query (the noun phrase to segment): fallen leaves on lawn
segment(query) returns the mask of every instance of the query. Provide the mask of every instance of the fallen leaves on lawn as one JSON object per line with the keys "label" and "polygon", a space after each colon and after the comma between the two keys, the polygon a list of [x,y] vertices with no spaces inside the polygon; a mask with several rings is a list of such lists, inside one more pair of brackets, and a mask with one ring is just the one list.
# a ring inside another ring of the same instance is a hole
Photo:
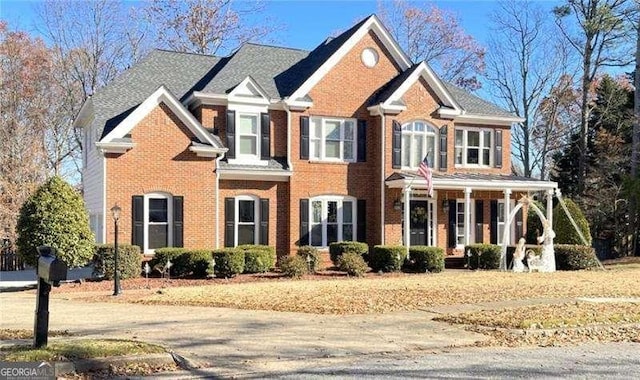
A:
{"label": "fallen leaves on lawn", "polygon": [[487,346],[503,346],[510,347],[533,346],[543,347],[577,345],[587,343],[620,342],[629,342],[640,343],[640,326],[636,325],[618,326],[599,325],[601,326],[595,326],[567,329],[545,330],[529,330],[489,329],[476,326],[469,327],[468,330],[478,332],[492,337],[492,339],[483,341],[476,342],[476,346],[486,347]]}
{"label": "fallen leaves on lawn", "polygon": [[[33,339],[33,330],[19,329],[6,329],[2,328],[4,329],[0,329],[0,340],[8,340],[29,339]],[[48,336],[52,337],[59,336],[68,336],[72,335],[69,331],[53,330],[48,331]]]}

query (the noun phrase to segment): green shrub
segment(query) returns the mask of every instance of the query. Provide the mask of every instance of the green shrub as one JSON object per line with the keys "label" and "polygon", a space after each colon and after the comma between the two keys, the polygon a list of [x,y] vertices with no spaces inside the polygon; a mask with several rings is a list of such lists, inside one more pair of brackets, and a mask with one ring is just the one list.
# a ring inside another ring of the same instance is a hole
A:
{"label": "green shrub", "polygon": [[37,189],[26,201],[21,208],[16,228],[18,236],[16,243],[18,252],[25,264],[33,266],[37,264],[38,254],[36,248],[43,245],[54,247],[57,251],[56,256],[71,268],[85,265],[93,258],[95,251],[95,243],[94,236],[89,227],[89,219],[82,196],[70,185],[59,177],[55,175]]}
{"label": "green shrub", "polygon": [[200,249],[202,250],[188,250],[176,258],[176,265],[179,265],[184,276],[190,275],[196,278],[206,278],[208,275],[213,274],[212,269],[212,250]]}
{"label": "green shrub", "polygon": [[[553,211],[553,228],[556,235],[554,242],[558,244],[583,245],[584,243],[573,226],[566,213],[560,204],[557,204]],[[591,245],[592,241],[589,225],[582,211],[578,205],[570,199],[564,199],[568,210],[587,241],[585,245]]]}
{"label": "green shrub", "polygon": [[[142,256],[140,252],[140,248],[136,246],[124,244],[125,245],[118,244],[118,271],[120,279],[135,278],[140,276],[142,269]],[[95,246],[95,254],[93,260],[93,276],[103,276],[107,280],[113,279],[114,275],[114,244],[105,244]]]}
{"label": "green shrub", "polygon": [[[319,268],[321,261],[321,257],[318,249],[312,246],[300,246],[297,251],[297,256],[303,257],[308,273],[314,273],[319,270]],[[312,259],[309,261],[308,256]]]}
{"label": "green shrub", "polygon": [[171,277],[177,277],[185,275],[186,270],[178,258],[186,252],[186,248],[170,247],[163,248],[155,249],[155,253],[149,264],[153,270],[161,270],[163,269],[169,260],[172,264],[169,273]]}
{"label": "green shrub", "polygon": [[410,260],[406,268],[412,271],[422,273],[427,272],[442,272],[444,268],[445,258],[445,253],[443,249],[438,247],[420,246],[410,246],[409,253]]}
{"label": "green shrub", "polygon": [[267,272],[275,267],[276,257],[275,247],[273,247],[262,245],[243,245],[236,247],[245,253],[245,262],[244,273],[262,273]]}
{"label": "green shrub", "polygon": [[280,268],[283,274],[288,277],[295,278],[299,278],[308,272],[307,263],[305,259],[301,256],[289,256],[282,259],[280,263]]}
{"label": "green shrub", "polygon": [[244,255],[244,251],[236,248],[226,248],[213,251],[213,257],[215,260],[215,265],[214,269],[217,276],[226,278],[234,276],[243,272],[245,259]]}
{"label": "green shrub", "polygon": [[394,272],[400,270],[406,258],[406,247],[402,246],[384,246],[378,245],[373,248],[369,255],[369,264],[373,271]]}
{"label": "green shrub", "polygon": [[347,272],[347,274],[353,276],[362,277],[368,271],[368,267],[362,256],[356,252],[345,252],[339,256],[337,266],[339,270]]}
{"label": "green shrub", "polygon": [[469,263],[469,269],[498,269],[500,265],[501,247],[497,245],[487,244],[473,244],[465,247],[465,252],[470,252]]}
{"label": "green shrub", "polygon": [[559,270],[576,270],[596,268],[600,266],[594,248],[592,247],[581,245],[567,245],[559,244],[554,246],[554,250],[556,262],[556,268]]}
{"label": "green shrub", "polygon": [[[543,227],[542,222],[539,216],[531,206],[530,206],[528,210],[526,224],[527,231],[525,237],[527,244],[538,244],[537,237],[542,235],[543,231]],[[533,201],[536,205],[541,211],[545,215],[545,207],[543,207],[542,203],[538,201]]]}
{"label": "green shrub", "polygon": [[330,257],[333,264],[337,266],[339,261],[340,256],[345,253],[352,252],[356,253],[365,258],[368,252],[369,248],[367,244],[362,242],[350,241],[344,241],[338,242],[330,243],[329,248]]}

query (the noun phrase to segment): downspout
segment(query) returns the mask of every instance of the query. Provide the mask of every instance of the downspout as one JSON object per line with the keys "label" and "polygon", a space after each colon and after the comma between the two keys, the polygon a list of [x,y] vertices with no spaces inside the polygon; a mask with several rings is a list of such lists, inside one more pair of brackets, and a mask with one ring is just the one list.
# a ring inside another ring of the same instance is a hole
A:
{"label": "downspout", "polygon": [[219,241],[220,234],[219,225],[219,185],[220,177],[219,166],[220,162],[224,157],[226,153],[221,153],[215,160],[216,164],[215,173],[215,225],[216,232],[215,237],[215,248],[218,249],[220,248]]}
{"label": "downspout", "polygon": [[291,112],[290,108],[284,100],[282,102],[284,110],[286,111],[287,117],[287,163],[289,171],[293,171],[292,163],[291,158]]}
{"label": "downspout", "polygon": [[385,174],[386,162],[385,158],[386,136],[385,125],[386,123],[385,116],[382,105],[378,105],[378,111],[381,117],[381,131],[382,135],[381,150],[381,182],[380,186],[381,194],[380,202],[381,212],[381,245],[385,245],[385,235],[386,231],[385,216]]}

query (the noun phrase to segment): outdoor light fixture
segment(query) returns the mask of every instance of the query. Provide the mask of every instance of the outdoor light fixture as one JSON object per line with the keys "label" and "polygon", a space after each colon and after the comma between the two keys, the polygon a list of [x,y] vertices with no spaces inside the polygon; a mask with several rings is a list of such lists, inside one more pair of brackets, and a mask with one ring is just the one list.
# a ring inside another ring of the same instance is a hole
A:
{"label": "outdoor light fixture", "polygon": [[114,232],[115,236],[114,241],[114,291],[113,295],[115,296],[120,295],[122,291],[120,286],[120,282],[118,268],[118,223],[120,216],[121,212],[121,208],[117,204],[110,209],[114,222]]}
{"label": "outdoor light fixture", "polygon": [[442,202],[442,206],[441,204],[442,209],[445,214],[449,212],[449,203],[446,192],[445,195],[445,197]]}
{"label": "outdoor light fixture", "polygon": [[396,198],[393,205],[393,208],[398,211],[402,209],[402,204],[400,198]]}

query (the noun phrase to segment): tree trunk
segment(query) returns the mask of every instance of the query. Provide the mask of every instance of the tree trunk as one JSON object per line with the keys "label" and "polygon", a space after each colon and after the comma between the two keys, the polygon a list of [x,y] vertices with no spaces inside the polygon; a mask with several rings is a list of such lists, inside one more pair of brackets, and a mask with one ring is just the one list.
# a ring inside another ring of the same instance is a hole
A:
{"label": "tree trunk", "polygon": [[[637,35],[636,58],[634,86],[635,86],[634,97],[634,121],[632,133],[631,169],[630,171],[631,177],[634,182],[634,189],[638,191],[637,183],[640,179],[638,177],[638,168],[640,156],[640,19],[636,25]],[[630,225],[634,227],[633,236],[634,244],[632,248],[637,256],[640,255],[639,241],[640,227],[638,225],[640,221],[640,213],[638,205],[639,200],[637,191],[633,191],[630,198],[630,215],[632,218]]]}

